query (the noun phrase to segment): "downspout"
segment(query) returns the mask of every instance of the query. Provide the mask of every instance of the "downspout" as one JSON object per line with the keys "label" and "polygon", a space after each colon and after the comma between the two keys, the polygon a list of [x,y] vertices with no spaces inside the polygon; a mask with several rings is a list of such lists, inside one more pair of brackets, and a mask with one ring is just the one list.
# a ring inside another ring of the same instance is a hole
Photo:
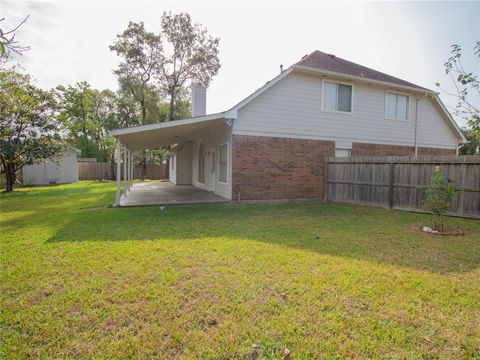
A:
{"label": "downspout", "polygon": [[464,143],[460,143],[456,148],[456,156],[460,155],[459,154],[459,152],[460,148],[464,146]]}
{"label": "downspout", "polygon": [[422,98],[416,98],[415,113],[415,117],[414,136],[414,156],[418,156],[418,144],[417,140],[418,134],[418,105]]}

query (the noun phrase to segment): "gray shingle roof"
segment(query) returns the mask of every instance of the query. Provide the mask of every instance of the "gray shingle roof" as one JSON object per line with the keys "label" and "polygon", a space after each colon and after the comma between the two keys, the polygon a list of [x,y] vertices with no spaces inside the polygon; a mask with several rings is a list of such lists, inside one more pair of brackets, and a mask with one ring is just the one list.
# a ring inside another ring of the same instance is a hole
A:
{"label": "gray shingle roof", "polygon": [[428,89],[378,71],[369,68],[326,53],[317,50],[302,58],[302,59],[294,65],[298,65],[312,68],[322,70],[344,74],[379,81],[386,82],[399,85],[412,87],[424,90],[428,90]]}

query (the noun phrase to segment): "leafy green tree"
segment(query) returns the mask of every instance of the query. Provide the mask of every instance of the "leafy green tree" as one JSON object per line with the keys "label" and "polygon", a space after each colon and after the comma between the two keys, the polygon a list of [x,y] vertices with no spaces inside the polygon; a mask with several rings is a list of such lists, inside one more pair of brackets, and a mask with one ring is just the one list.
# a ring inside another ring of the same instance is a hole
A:
{"label": "leafy green tree", "polygon": [[112,122],[109,126],[110,129],[122,128],[139,125],[141,124],[139,113],[139,109],[138,105],[131,96],[127,93],[120,90],[117,94],[115,102],[115,106],[116,110],[115,113],[115,117]]}
{"label": "leafy green tree", "polygon": [[423,202],[423,208],[433,214],[433,220],[431,223],[433,230],[443,231],[445,230],[444,215],[451,204],[454,195],[457,190],[455,183],[449,179],[447,179],[442,175],[440,166],[436,165],[430,180],[430,186],[424,191],[425,195]]}
{"label": "leafy green tree", "polygon": [[48,158],[60,153],[64,149],[64,145],[59,136],[61,128],[54,115],[55,107],[55,101],[52,93],[40,89],[34,86],[30,77],[12,70],[0,70],[0,159],[6,179],[6,192],[12,192],[19,172],[23,166],[43,161]]}
{"label": "leafy green tree", "polygon": [[102,127],[102,134],[100,143],[106,157],[105,161],[110,161],[111,167],[111,173],[113,178],[115,164],[115,145],[116,141],[111,133],[114,129],[139,125],[140,121],[138,109],[138,106],[128,93],[125,93],[120,91],[116,94],[104,89],[103,94],[104,105],[108,113],[103,116],[99,117]]}
{"label": "leafy green tree", "polygon": [[162,58],[162,44],[159,36],[145,30],[143,22],[137,23],[129,22],[128,27],[121,34],[117,35],[117,39],[114,44],[109,47],[111,51],[115,52],[121,59],[120,64],[114,72],[117,76],[122,91],[128,92],[137,103],[141,113],[140,119],[142,125],[153,122],[155,120],[148,116],[147,110],[148,106],[149,95],[157,92],[152,82],[152,79],[155,69]]}
{"label": "leafy green tree", "polygon": [[[480,144],[480,82],[479,75],[471,71],[465,70],[461,60],[462,56],[462,49],[460,45],[455,44],[451,46],[452,48],[451,55],[444,64],[445,70],[450,77],[456,91],[453,93],[443,91],[448,95],[456,98],[456,104],[453,110],[453,114],[465,120],[469,128],[468,137],[468,143],[463,146],[459,151],[463,154],[475,154],[480,152],[480,148],[474,144]],[[473,49],[474,55],[480,59],[480,41],[477,41]],[[440,82],[435,85],[441,87]]]}
{"label": "leafy green tree", "polygon": [[[120,64],[114,72],[117,76],[121,91],[129,93],[137,104],[140,110],[140,124],[143,125],[161,121],[156,116],[155,110],[158,109],[158,103],[155,95],[158,91],[152,81],[155,70],[162,58],[162,44],[159,36],[145,30],[143,22],[137,23],[129,22],[128,27],[121,34],[117,35],[117,39],[115,43],[109,47],[111,51],[115,52],[121,59]],[[146,174],[147,155],[145,151],[142,154],[142,180]]]}
{"label": "leafy green tree", "polygon": [[61,85],[56,88],[59,107],[60,111],[57,118],[63,123],[68,132],[68,136],[76,142],[81,137],[86,139],[90,139],[94,133],[98,131],[99,124],[94,120],[94,92],[87,82],[79,82],[72,86],[65,87]]}
{"label": "leafy green tree", "polygon": [[462,131],[467,141],[459,150],[460,155],[474,155],[478,153],[480,148],[480,139],[478,125],[476,127],[476,132],[474,129],[470,128],[465,128],[467,127],[462,128]]}
{"label": "leafy green tree", "polygon": [[101,91],[91,88],[89,84],[85,82],[80,82],[71,87],[58,86],[56,90],[59,109],[58,119],[63,123],[67,133],[67,137],[69,141],[81,150],[81,157],[94,157],[101,161],[107,161],[111,158],[112,144],[110,132],[114,128],[120,127],[116,122],[118,118],[117,113],[117,95],[113,92],[109,90],[105,90]]}
{"label": "leafy green tree", "polygon": [[208,87],[211,80],[218,72],[221,66],[219,58],[219,39],[208,35],[207,30],[199,24],[193,22],[188,13],[173,14],[164,12],[161,19],[161,40],[167,43],[162,49],[162,60],[157,63],[155,75],[158,82],[159,86],[169,98],[169,121],[180,118],[178,113],[175,107],[175,103],[178,98],[177,93],[180,89],[184,88],[189,85],[192,81],[199,82]]}

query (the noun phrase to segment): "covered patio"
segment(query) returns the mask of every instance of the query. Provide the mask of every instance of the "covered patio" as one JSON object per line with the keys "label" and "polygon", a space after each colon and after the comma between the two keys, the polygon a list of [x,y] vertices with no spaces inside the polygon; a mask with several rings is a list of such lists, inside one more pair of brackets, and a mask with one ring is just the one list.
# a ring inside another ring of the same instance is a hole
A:
{"label": "covered patio", "polygon": [[133,182],[133,154],[143,150],[157,148],[164,145],[175,145],[189,142],[192,137],[215,126],[224,126],[229,123],[230,114],[218,113],[194,118],[114,130],[113,134],[117,138],[116,157],[117,186],[115,200],[115,207],[187,204],[228,202],[230,200],[213,192],[209,188],[201,189],[190,180],[182,185],[176,185],[169,181],[137,183]]}
{"label": "covered patio", "polygon": [[218,203],[228,202],[231,201],[214,193],[200,189],[191,185],[175,185],[168,181],[155,181],[151,182],[144,182],[132,185],[127,196],[122,196],[120,200],[120,207],[152,206],[156,205],[160,206],[188,204]]}

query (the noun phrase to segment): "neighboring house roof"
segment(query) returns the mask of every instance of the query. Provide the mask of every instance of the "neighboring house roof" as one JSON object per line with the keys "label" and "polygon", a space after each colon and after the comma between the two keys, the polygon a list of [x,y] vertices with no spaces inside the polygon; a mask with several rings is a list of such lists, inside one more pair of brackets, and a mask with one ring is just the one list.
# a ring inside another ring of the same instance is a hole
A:
{"label": "neighboring house roof", "polygon": [[423,90],[432,91],[425,88],[401,79],[392,76],[372,69],[346,60],[331,54],[328,54],[317,50],[305,56],[293,66],[302,66],[327,71],[342,74],[389,83],[402,86],[406,86]]}

